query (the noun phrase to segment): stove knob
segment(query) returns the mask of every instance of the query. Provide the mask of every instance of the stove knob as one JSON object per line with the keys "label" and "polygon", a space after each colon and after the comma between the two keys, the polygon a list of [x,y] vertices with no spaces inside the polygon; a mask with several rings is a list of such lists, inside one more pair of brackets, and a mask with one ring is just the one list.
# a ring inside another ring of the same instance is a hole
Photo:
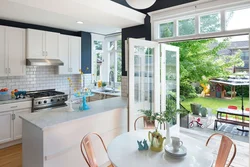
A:
{"label": "stove knob", "polygon": [[60,100],[61,99],[57,99],[58,103]]}
{"label": "stove knob", "polygon": [[39,104],[41,104],[40,100],[38,103]]}
{"label": "stove knob", "polygon": [[51,99],[51,102],[55,101],[53,100],[55,99]]}
{"label": "stove knob", "polygon": [[46,99],[45,101],[44,99],[44,103],[47,103]]}
{"label": "stove knob", "polygon": [[62,98],[63,102],[65,99],[66,98]]}

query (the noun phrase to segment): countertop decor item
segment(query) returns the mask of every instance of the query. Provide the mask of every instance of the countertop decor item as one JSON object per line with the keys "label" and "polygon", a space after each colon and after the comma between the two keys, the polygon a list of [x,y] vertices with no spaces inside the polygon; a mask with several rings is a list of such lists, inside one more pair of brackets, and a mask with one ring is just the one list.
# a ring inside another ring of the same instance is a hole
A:
{"label": "countertop decor item", "polygon": [[[147,143],[147,140],[144,139],[143,141],[138,141],[137,139],[138,149],[139,151],[148,150],[149,147]],[[142,145],[142,143],[143,143],[143,144]]]}
{"label": "countertop decor item", "polygon": [[149,130],[148,134],[148,138],[150,143],[150,150],[157,152],[158,152],[162,151],[163,147],[163,143],[166,138],[167,137],[162,137],[162,136],[157,130],[157,128],[154,132],[150,132]]}

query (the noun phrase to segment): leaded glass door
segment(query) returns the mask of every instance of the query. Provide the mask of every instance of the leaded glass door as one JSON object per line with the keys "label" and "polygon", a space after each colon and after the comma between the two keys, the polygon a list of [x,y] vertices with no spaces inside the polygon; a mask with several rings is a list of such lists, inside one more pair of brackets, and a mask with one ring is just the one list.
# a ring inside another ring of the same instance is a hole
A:
{"label": "leaded glass door", "polygon": [[179,113],[178,115],[175,111],[180,108],[179,107],[180,100],[179,93],[180,95],[179,84],[179,48],[175,46],[163,44],[161,44],[161,111],[167,111],[170,119],[169,121],[172,127],[170,128],[179,131],[180,122],[179,117]]}
{"label": "leaded glass door", "polygon": [[135,39],[129,38],[128,43],[129,48],[128,65],[129,69],[128,70],[129,95],[128,116],[128,125],[129,131],[134,131],[134,122],[136,118],[142,114],[139,110],[151,110],[154,112],[159,112],[160,110],[160,66],[159,45],[157,42]]}

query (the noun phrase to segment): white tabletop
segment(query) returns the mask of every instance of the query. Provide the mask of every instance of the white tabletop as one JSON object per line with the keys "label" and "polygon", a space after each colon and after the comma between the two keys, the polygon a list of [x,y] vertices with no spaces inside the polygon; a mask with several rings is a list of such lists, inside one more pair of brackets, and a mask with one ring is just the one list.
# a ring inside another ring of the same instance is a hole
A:
{"label": "white tabletop", "polygon": [[248,117],[249,115],[249,111],[245,111],[245,109],[242,114],[242,110],[237,110],[225,108],[219,108],[218,107],[217,112],[224,112],[230,114],[234,114],[243,115]]}
{"label": "white tabletop", "polygon": [[[161,152],[154,152],[150,150],[142,151],[138,151],[137,139],[138,140],[148,139],[147,138],[148,131],[144,130],[140,131],[132,132],[125,133],[117,137],[109,144],[108,149],[108,155],[110,160],[115,166],[120,167],[136,167],[140,166],[145,167],[168,167],[166,166],[173,167],[171,166],[180,167],[211,167],[213,163],[213,159],[212,150],[208,149],[205,144],[191,137],[187,136],[183,134],[173,135],[175,136],[179,136],[183,142],[183,146],[187,147],[187,156],[180,158],[174,158],[164,154],[164,150]],[[162,133],[164,136],[164,130]]]}

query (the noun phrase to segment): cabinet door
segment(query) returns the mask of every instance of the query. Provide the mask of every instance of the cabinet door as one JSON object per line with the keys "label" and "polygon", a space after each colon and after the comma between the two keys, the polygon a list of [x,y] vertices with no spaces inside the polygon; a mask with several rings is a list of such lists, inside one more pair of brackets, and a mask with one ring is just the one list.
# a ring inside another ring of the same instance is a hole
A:
{"label": "cabinet door", "polygon": [[59,42],[59,57],[62,62],[63,60],[64,66],[59,66],[59,74],[69,74],[70,72],[69,67],[70,69],[69,62],[70,64],[69,55],[69,36],[65,35],[60,35]]}
{"label": "cabinet door", "polygon": [[16,76],[25,75],[25,69],[26,65],[25,58],[25,29],[15,28],[8,27],[7,29],[6,27],[6,39],[7,49],[8,63],[9,67],[8,70],[9,76]]}
{"label": "cabinet door", "polygon": [[7,76],[7,63],[5,51],[6,50],[5,39],[5,28],[4,26],[0,26],[0,76]]}
{"label": "cabinet door", "polygon": [[[70,66],[72,74],[79,74],[79,70],[81,67],[81,38],[77,37],[70,37]],[[85,72],[84,69],[83,70],[82,68],[83,72]]]}
{"label": "cabinet door", "polygon": [[12,115],[12,111],[10,112],[1,112],[0,115],[0,143],[3,143],[8,142],[13,140],[13,126]]}
{"label": "cabinet door", "polygon": [[42,59],[46,58],[45,57],[44,50],[44,31],[35,30],[31,29],[28,29],[27,32],[27,58]]}
{"label": "cabinet door", "polygon": [[47,32],[45,32],[45,40],[46,54],[46,58],[49,59],[57,59],[59,58],[58,53],[59,55],[59,33]]}
{"label": "cabinet door", "polygon": [[18,110],[14,111],[15,116],[14,123],[14,140],[19,139],[22,137],[22,120],[23,119],[19,118],[20,114],[29,113],[31,113],[31,108],[26,109]]}

